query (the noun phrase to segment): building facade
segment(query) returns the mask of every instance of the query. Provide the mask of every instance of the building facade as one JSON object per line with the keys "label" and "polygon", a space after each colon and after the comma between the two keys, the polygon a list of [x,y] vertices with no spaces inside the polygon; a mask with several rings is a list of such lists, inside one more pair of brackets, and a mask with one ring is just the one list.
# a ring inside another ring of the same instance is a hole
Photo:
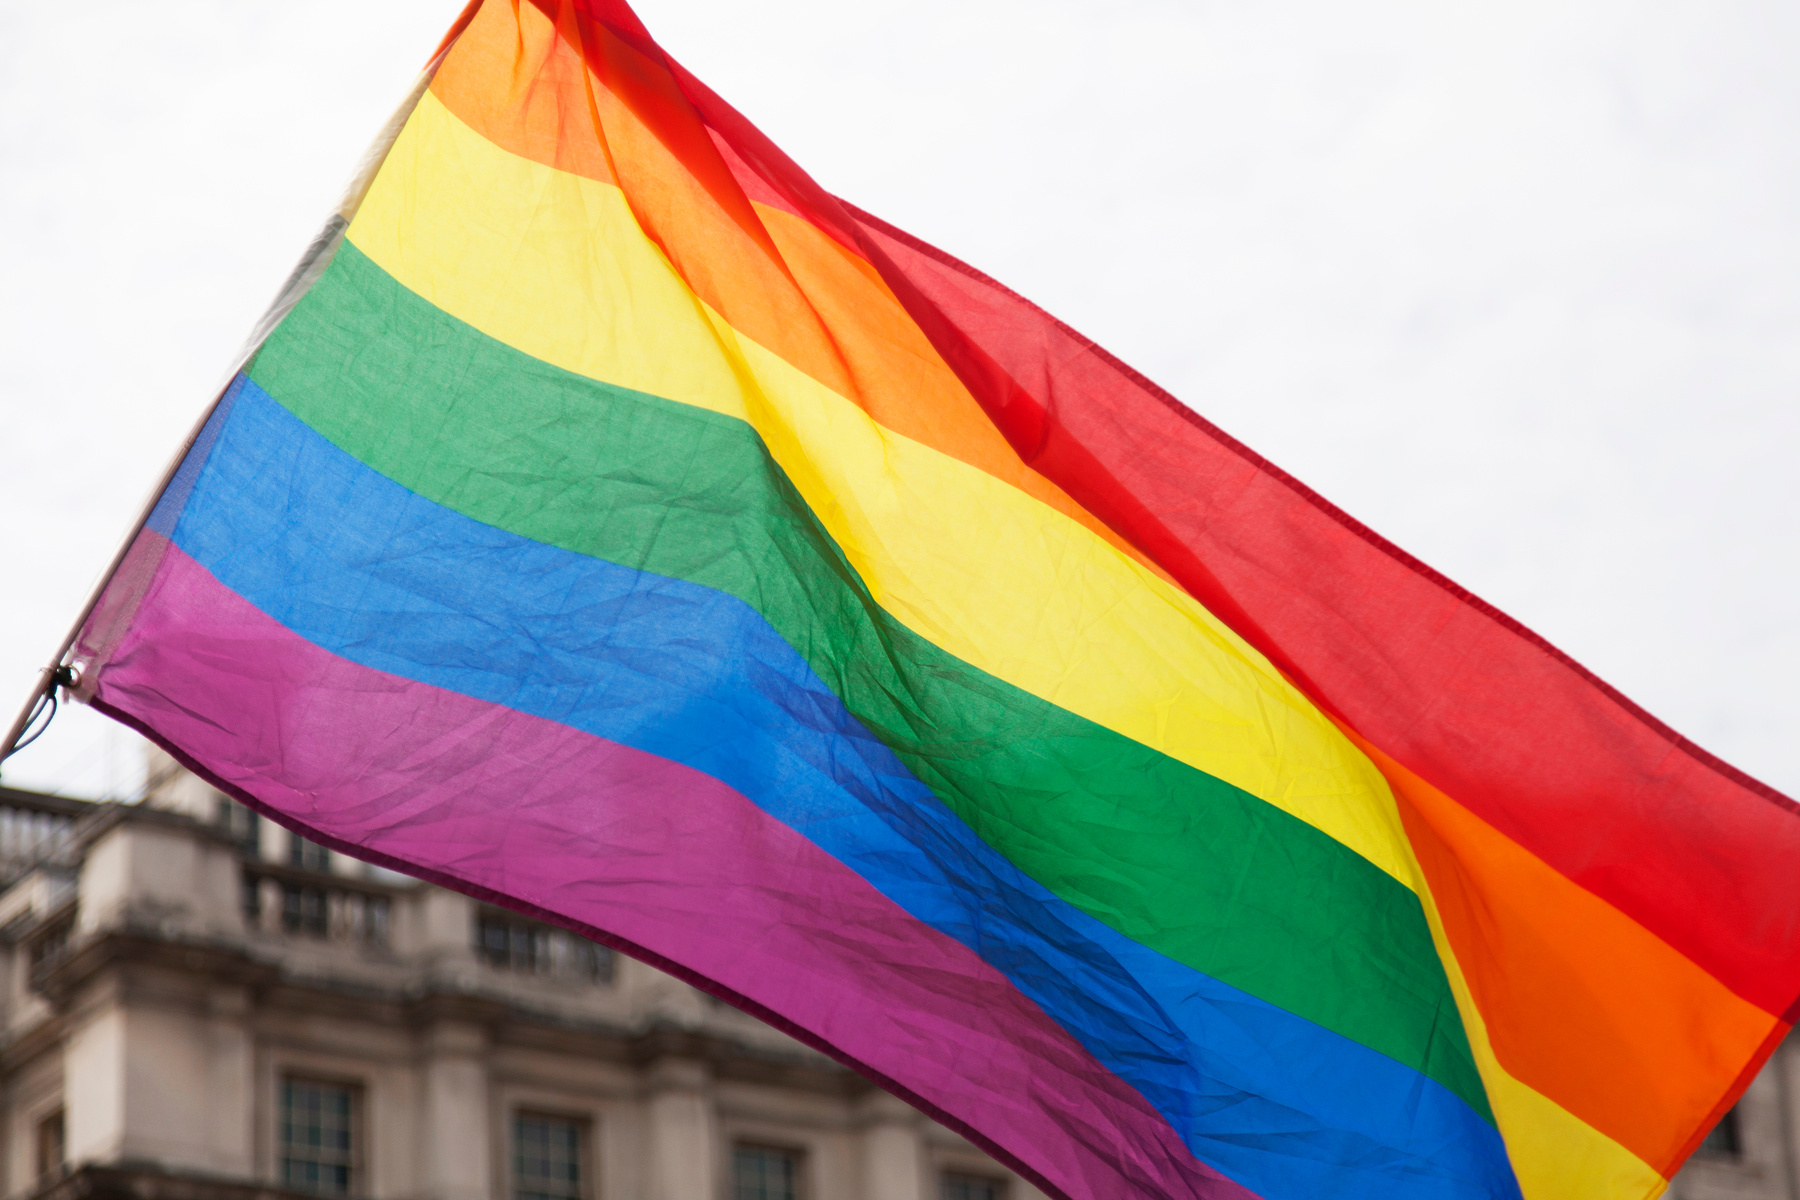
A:
{"label": "building facade", "polygon": [[[374,1200],[1036,1200],[1041,1193],[966,1142],[822,1055],[667,975],[552,927],[329,852],[254,816],[165,759],[154,760],[144,804],[94,804],[0,788],[0,1164],[6,1196],[64,1200],[271,1200],[298,1194]],[[1673,1188],[1683,1200],[1796,1200],[1793,1045],[1785,1047]]]}
{"label": "building facade", "polygon": [[1028,1200],[1041,1194],[981,1152],[824,1056],[667,975],[554,928],[326,851],[251,814],[163,761],[143,805],[98,805],[0,789],[0,1133],[7,1196],[244,1200],[290,1193],[410,1200]]}

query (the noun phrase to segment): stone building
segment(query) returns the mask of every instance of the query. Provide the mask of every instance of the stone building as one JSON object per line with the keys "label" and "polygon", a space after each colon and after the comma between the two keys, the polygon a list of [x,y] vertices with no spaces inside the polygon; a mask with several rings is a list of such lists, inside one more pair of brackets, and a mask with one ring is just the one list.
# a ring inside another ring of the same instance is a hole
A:
{"label": "stone building", "polygon": [[1042,1195],[969,1144],[825,1057],[662,973],[562,931],[327,851],[252,815],[164,760],[143,805],[92,804],[0,788],[0,1156],[5,1195],[61,1200],[275,1200],[292,1193],[412,1200],[1026,1200]]}
{"label": "stone building", "polygon": [[[1032,1200],[1041,1194],[970,1145],[821,1055],[664,974],[563,932],[450,892],[332,854],[254,816],[162,758],[142,805],[95,804],[0,788],[0,1162],[6,1196],[67,1200],[280,1200],[297,1193],[388,1200]],[[1682,1200],[1796,1200],[1793,1044],[1788,1045],[1674,1186]]]}

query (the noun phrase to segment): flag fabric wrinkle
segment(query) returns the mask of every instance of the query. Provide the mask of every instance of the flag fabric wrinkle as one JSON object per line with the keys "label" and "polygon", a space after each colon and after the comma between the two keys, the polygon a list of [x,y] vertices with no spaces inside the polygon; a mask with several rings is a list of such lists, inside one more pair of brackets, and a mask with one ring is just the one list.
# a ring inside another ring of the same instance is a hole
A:
{"label": "flag fabric wrinkle", "polygon": [[620,0],[474,0],[453,28],[383,158],[188,452],[77,638],[81,697],[141,730],[228,792],[309,838],[558,923],[663,967],[861,1070],[1062,1198],[1645,1200],[1657,1194],[1790,1028],[1800,999],[1800,808],[1680,738],[1524,628],[1390,545],[1096,346],[983,274],[826,192],[734,109],[666,55]]}

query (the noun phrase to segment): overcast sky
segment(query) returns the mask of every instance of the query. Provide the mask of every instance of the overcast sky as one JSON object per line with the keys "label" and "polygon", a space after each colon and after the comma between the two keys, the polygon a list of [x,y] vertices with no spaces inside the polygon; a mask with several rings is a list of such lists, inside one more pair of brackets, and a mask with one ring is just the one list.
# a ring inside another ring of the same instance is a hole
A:
{"label": "overcast sky", "polygon": [[[1800,6],[1785,2],[1259,0],[1171,3],[946,0],[840,3],[643,0],[638,11],[667,47],[771,135],[827,187],[997,276],[1111,349],[1356,516],[1536,629],[1690,737],[1792,795],[1800,787],[1800,106]],[[10,717],[182,436],[457,7],[455,0],[180,0],[46,4],[0,0],[0,705]],[[6,766],[6,782],[91,795],[130,790],[136,743],[83,709]]]}

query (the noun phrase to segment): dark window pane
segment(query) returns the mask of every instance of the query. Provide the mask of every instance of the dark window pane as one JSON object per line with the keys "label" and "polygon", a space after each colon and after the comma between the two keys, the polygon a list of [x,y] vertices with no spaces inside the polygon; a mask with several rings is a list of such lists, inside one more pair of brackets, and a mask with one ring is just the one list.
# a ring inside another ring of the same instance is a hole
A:
{"label": "dark window pane", "polygon": [[947,1171],[940,1178],[940,1200],[1004,1200],[1004,1181],[988,1177]]}
{"label": "dark window pane", "polygon": [[354,1114],[352,1090],[348,1087],[287,1078],[282,1084],[279,1124],[282,1183],[291,1189],[325,1195],[349,1195],[354,1151]]}
{"label": "dark window pane", "polygon": [[283,928],[292,933],[303,933],[323,937],[328,931],[327,892],[322,888],[290,883],[284,883],[283,888]]}
{"label": "dark window pane", "polygon": [[578,1200],[581,1195],[581,1130],[578,1122],[563,1118],[521,1114],[514,1121],[514,1166],[515,1200]]}
{"label": "dark window pane", "polygon": [[38,1123],[38,1178],[41,1183],[61,1177],[65,1169],[65,1122],[63,1110],[59,1109]]}
{"label": "dark window pane", "polygon": [[733,1200],[798,1200],[799,1155],[794,1151],[758,1146],[739,1146],[734,1149],[733,1168]]}
{"label": "dark window pane", "polygon": [[1729,1109],[1703,1140],[1698,1148],[1698,1153],[1709,1157],[1728,1158],[1737,1158],[1742,1156],[1741,1135],[1737,1108]]}
{"label": "dark window pane", "polygon": [[605,982],[611,980],[613,972],[612,951],[572,934],[508,915],[483,911],[476,921],[473,943],[477,956],[494,968],[524,974],[578,982]]}
{"label": "dark window pane", "polygon": [[239,852],[247,857],[254,858],[259,855],[260,833],[260,819],[258,815],[230,798],[220,797],[218,801],[217,822],[225,831]]}
{"label": "dark window pane", "polygon": [[294,834],[289,835],[289,860],[291,865],[305,869],[324,872],[330,869],[331,856],[329,849]]}

